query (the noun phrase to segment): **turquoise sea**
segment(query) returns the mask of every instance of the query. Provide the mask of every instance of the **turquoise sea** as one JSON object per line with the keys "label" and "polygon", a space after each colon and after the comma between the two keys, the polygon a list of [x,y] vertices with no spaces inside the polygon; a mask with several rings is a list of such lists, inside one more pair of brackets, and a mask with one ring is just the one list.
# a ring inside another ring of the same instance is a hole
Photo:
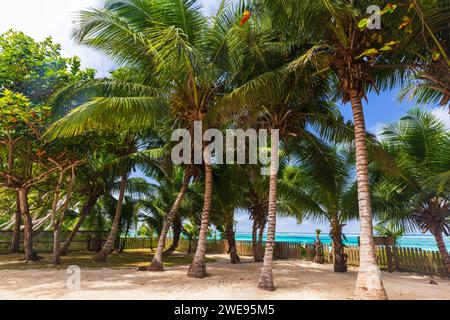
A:
{"label": "turquoise sea", "polygon": [[[427,250],[437,251],[438,249],[434,237],[430,235],[408,235],[400,238],[398,242],[400,247],[421,248]],[[281,242],[297,242],[309,244],[314,242],[315,238],[315,234],[286,233],[276,233],[276,241]],[[251,241],[252,238],[251,233],[236,233],[236,240],[247,241]],[[358,245],[358,235],[347,235],[347,240],[345,243],[348,245]],[[331,240],[329,236],[323,233],[320,237],[321,241],[326,244],[331,244]],[[448,237],[445,239],[447,247],[450,249],[450,238]]]}

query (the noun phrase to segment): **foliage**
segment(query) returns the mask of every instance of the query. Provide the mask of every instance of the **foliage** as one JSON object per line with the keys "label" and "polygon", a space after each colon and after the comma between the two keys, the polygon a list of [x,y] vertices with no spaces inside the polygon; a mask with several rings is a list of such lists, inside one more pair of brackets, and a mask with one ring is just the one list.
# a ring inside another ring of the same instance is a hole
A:
{"label": "foliage", "polygon": [[[401,176],[388,176],[381,180],[379,190],[385,206],[384,213],[386,219],[397,219],[404,224],[407,231],[418,227],[425,232],[429,231],[434,234],[440,232],[449,232],[448,226],[445,221],[450,213],[448,207],[450,192],[449,170],[450,166],[450,136],[444,125],[431,113],[417,109],[411,111],[397,123],[386,126],[383,136],[383,142],[389,152],[395,156]],[[438,210],[433,210],[435,205]],[[427,215],[431,220],[427,220]]]}
{"label": "foliage", "polygon": [[35,103],[45,103],[52,94],[60,87],[70,81],[75,81],[94,77],[95,72],[92,68],[84,71],[80,69],[80,59],[76,57],[70,58],[63,58],[61,55],[61,48],[59,44],[55,44],[50,37],[38,42],[21,32],[10,30],[0,36],[0,90],[8,89],[14,92],[20,93],[26,96]]}

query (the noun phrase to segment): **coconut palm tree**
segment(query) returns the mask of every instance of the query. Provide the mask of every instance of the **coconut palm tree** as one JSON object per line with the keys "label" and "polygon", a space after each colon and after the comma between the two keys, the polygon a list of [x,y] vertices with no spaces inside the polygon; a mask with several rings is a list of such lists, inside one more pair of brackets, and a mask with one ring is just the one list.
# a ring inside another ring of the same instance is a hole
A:
{"label": "coconut palm tree", "polygon": [[[345,103],[351,103],[354,118],[359,207],[361,234],[361,260],[355,292],[355,298],[366,299],[388,299],[381,280],[381,274],[376,262],[376,256],[373,236],[372,215],[368,166],[368,159],[365,124],[362,101],[367,98],[367,93],[395,86],[406,74],[405,57],[410,57],[404,49],[407,48],[408,37],[412,37],[408,23],[403,18],[409,15],[408,6],[387,4],[382,1],[368,1],[346,2],[330,0],[293,2],[278,0],[273,1],[263,0],[258,2],[271,12],[272,20],[283,32],[295,48],[299,48],[297,57],[288,64],[287,72],[293,72],[304,76],[305,66],[316,68],[312,75],[329,79],[338,89],[337,96]],[[373,21],[366,12],[372,5],[378,5],[383,25],[381,29],[372,28]],[[279,74],[273,72],[264,74],[261,78],[271,86],[279,82]],[[418,14],[413,14],[413,20]]]}
{"label": "coconut palm tree", "polygon": [[450,27],[450,1],[446,0],[437,2],[433,7],[424,2],[413,0],[410,9],[417,13],[420,18],[414,25],[416,37],[410,40],[409,50],[414,52],[416,68],[412,72],[411,76],[401,95],[401,98],[409,96],[420,103],[435,103],[445,108],[449,106],[450,100],[450,36],[448,31]]}
{"label": "coconut palm tree", "polygon": [[213,203],[213,214],[211,218],[212,223],[216,226],[217,230],[221,232],[223,238],[227,240],[231,263],[236,264],[241,264],[240,258],[237,252],[235,236],[235,211],[241,207],[244,194],[244,187],[241,182],[242,167],[235,165],[223,165],[216,169],[214,180],[215,189]]}
{"label": "coconut palm tree", "polygon": [[411,111],[403,118],[399,122],[386,126],[385,130],[382,135],[383,142],[387,150],[395,156],[401,175],[391,176],[387,175],[382,179],[378,188],[380,197],[385,200],[385,208],[380,210],[384,215],[384,219],[396,221],[406,230],[410,231],[417,227],[424,232],[430,232],[435,238],[444,263],[450,268],[450,258],[442,235],[450,236],[450,181],[448,175],[450,164],[450,135],[444,124],[431,113],[417,109]]}
{"label": "coconut palm tree", "polygon": [[[147,212],[151,212],[158,217],[161,216],[165,218],[162,226],[155,229],[159,231],[159,237],[157,249],[150,266],[148,270],[155,271],[163,271],[163,256],[171,254],[177,248],[180,237],[182,226],[182,202],[189,190],[188,190],[191,179],[191,175],[180,167],[174,167],[172,175],[162,180],[160,180],[154,194],[149,196],[150,197],[140,204]],[[173,241],[171,246],[164,252],[168,231],[172,224],[173,228]]]}
{"label": "coconut palm tree", "polygon": [[260,174],[261,170],[261,166],[248,166],[243,166],[244,186],[242,208],[249,212],[250,218],[253,222],[252,231],[252,239],[253,257],[255,262],[263,262],[264,249],[263,248],[263,237],[267,222],[269,189],[267,177]]}
{"label": "coconut palm tree", "polygon": [[[304,98],[293,95],[292,100],[286,102],[286,98],[264,103],[261,111],[256,113],[258,124],[277,133],[271,142],[271,164],[269,173],[268,220],[268,226],[264,262],[261,278],[258,286],[262,289],[271,291],[275,289],[273,282],[272,269],[273,252],[274,248],[277,208],[277,198],[278,178],[280,167],[280,163],[279,142],[283,144],[286,154],[297,161],[321,161],[321,156],[327,148],[325,143],[309,129],[312,128],[331,137],[342,139],[348,138],[348,132],[352,132],[345,126],[335,108],[319,96]],[[285,88],[292,88],[287,82]],[[278,140],[277,134],[280,134],[281,141]],[[320,88],[316,88],[315,92],[319,92]],[[335,131],[329,127],[334,126]],[[285,162],[289,159],[286,155]]]}
{"label": "coconut palm tree", "polygon": [[[323,161],[319,161],[304,163],[286,168],[280,182],[281,188],[290,189],[289,197],[292,198],[291,205],[298,209],[293,211],[295,216],[299,221],[306,219],[317,222],[322,222],[327,221],[330,225],[330,236],[332,240],[334,259],[334,272],[347,272],[343,228],[346,222],[358,218],[357,209],[357,195],[354,183],[354,178],[351,173],[353,169],[353,164],[348,153],[335,147],[330,147],[327,151]],[[293,186],[301,186],[296,189]]]}
{"label": "coconut palm tree", "polygon": [[188,239],[189,243],[188,250],[188,254],[191,254],[192,250],[192,242],[197,240],[198,236],[199,229],[197,225],[191,221],[190,223],[184,225],[183,228],[182,234]]}
{"label": "coconut palm tree", "polygon": [[90,157],[87,164],[79,169],[77,180],[77,188],[76,192],[79,197],[86,199],[79,212],[78,218],[75,224],[71,227],[71,231],[61,248],[60,253],[61,256],[66,256],[71,243],[82,226],[86,218],[95,207],[97,202],[107,191],[109,185],[113,184],[114,177],[112,177],[111,172],[108,167],[104,166],[108,159],[106,154],[97,153],[96,155]]}
{"label": "coconut palm tree", "polygon": [[236,112],[235,118],[241,116],[248,126],[260,129],[268,129],[272,134],[270,158],[268,207],[268,226],[263,269],[258,287],[265,290],[275,290],[272,273],[277,209],[277,186],[280,161],[279,149],[281,144],[285,150],[286,154],[293,154],[296,159],[303,161],[313,160],[312,155],[319,157],[326,145],[320,137],[327,139],[336,138],[349,141],[352,132],[351,128],[345,125],[337,109],[329,102],[330,94],[328,83],[321,79],[312,79],[304,72],[301,77],[291,74],[287,74],[284,65],[295,52],[287,43],[280,41],[283,37],[273,26],[269,16],[261,11],[260,16],[247,23],[243,37],[244,41],[248,43],[247,50],[244,55],[251,62],[238,75],[239,80],[235,85],[234,90],[224,98],[225,103],[245,107]]}
{"label": "coconut palm tree", "polygon": [[[72,120],[77,118],[79,125],[71,129],[73,134],[82,131],[83,126],[93,129],[116,128],[120,126],[130,128],[137,125],[149,126],[150,121],[159,115],[156,110],[164,104],[169,107],[174,118],[180,121],[182,127],[192,131],[194,121],[202,121],[205,129],[217,116],[209,111],[215,109],[217,98],[232,73],[238,69],[240,46],[233,43],[229,32],[239,24],[234,12],[223,3],[217,16],[208,23],[208,18],[203,15],[199,3],[194,0],[163,0],[159,1],[141,0],[111,0],[105,2],[102,8],[96,8],[83,11],[79,14],[79,24],[74,33],[74,37],[79,43],[96,48],[108,55],[120,64],[129,66],[139,75],[142,81],[138,84],[125,81],[101,81],[98,85],[121,91],[122,95],[108,96],[96,99],[71,113]],[[212,171],[209,159],[205,159],[205,186],[204,217],[196,256],[189,272],[190,277],[204,277],[206,273],[205,261],[206,241],[212,193]],[[74,90],[78,90],[91,84],[80,85]]]}

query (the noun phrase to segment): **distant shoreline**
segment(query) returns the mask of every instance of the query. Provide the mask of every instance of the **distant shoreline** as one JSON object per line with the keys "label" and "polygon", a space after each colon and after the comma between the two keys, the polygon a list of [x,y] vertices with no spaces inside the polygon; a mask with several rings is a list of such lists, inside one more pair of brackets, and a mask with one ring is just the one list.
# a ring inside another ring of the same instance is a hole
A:
{"label": "distant shoreline", "polygon": [[[290,235],[288,234],[297,235],[311,235],[315,236],[315,233],[301,232],[276,232],[277,234],[284,235]],[[433,237],[433,235],[429,234],[407,234],[402,237]],[[236,232],[236,235],[244,235],[242,234],[248,235],[246,234],[251,235],[251,232]],[[346,234],[348,236],[358,236],[361,234],[357,233],[343,233]],[[323,235],[327,233],[325,233],[320,234]]]}
{"label": "distant shoreline", "polygon": [[[424,250],[438,251],[434,236],[419,234],[421,235],[409,234],[411,235],[406,235],[398,239],[398,246],[403,247],[416,248],[420,248]],[[309,244],[314,243],[316,236],[314,233],[305,233],[283,232],[276,232],[276,241],[281,242],[295,242]],[[241,241],[252,241],[252,234],[248,232],[236,232],[236,240]],[[347,240],[343,241],[347,245],[358,245],[358,240],[359,234],[346,234]],[[331,239],[327,233],[323,233],[319,236],[322,242],[327,245],[331,245]],[[445,241],[447,246],[450,250],[450,238],[446,236]]]}

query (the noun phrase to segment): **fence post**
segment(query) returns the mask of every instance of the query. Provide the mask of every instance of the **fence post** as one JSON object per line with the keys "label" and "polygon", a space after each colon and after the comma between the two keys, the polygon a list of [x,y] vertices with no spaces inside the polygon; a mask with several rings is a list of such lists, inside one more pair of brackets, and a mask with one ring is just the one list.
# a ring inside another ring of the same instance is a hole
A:
{"label": "fence post", "polygon": [[398,271],[399,269],[398,252],[397,247],[395,246],[393,246],[393,257],[394,267],[394,271]]}
{"label": "fence post", "polygon": [[387,246],[385,246],[387,262],[388,270],[389,273],[392,273],[394,268],[393,265],[393,261],[391,252],[391,248],[388,244]]}

